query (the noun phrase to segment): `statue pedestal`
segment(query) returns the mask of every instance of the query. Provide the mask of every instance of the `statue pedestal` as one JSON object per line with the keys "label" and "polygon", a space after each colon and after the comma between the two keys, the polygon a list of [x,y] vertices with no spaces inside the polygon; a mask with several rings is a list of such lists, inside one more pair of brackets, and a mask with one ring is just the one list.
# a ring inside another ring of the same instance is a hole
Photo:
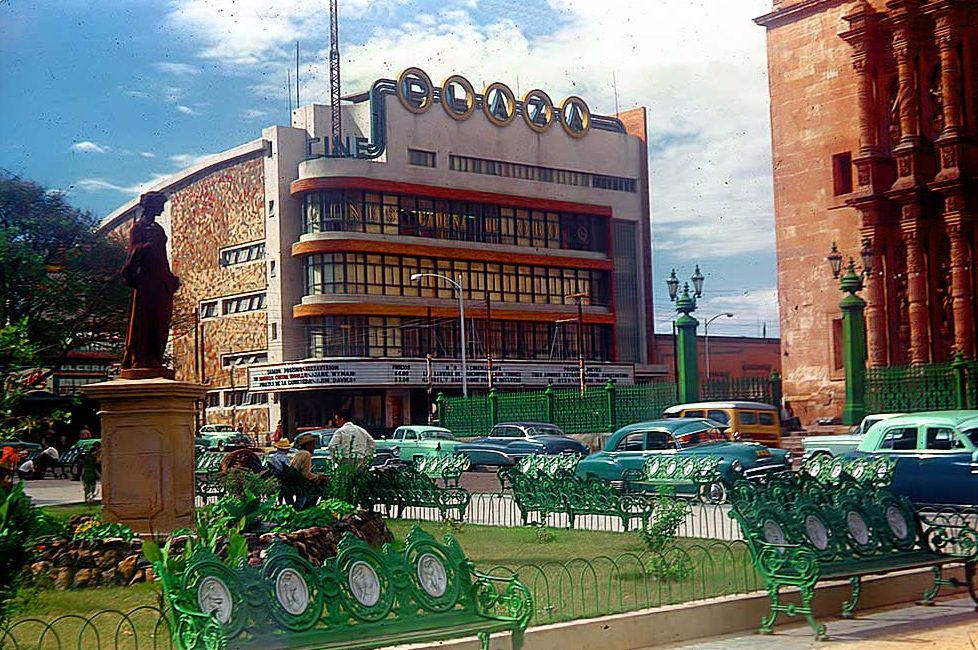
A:
{"label": "statue pedestal", "polygon": [[104,521],[123,523],[139,533],[167,533],[176,528],[192,526],[194,506],[194,425],[195,403],[207,390],[201,385],[161,378],[134,380],[116,380],[83,386],[84,396],[99,402],[102,434],[102,504]]}

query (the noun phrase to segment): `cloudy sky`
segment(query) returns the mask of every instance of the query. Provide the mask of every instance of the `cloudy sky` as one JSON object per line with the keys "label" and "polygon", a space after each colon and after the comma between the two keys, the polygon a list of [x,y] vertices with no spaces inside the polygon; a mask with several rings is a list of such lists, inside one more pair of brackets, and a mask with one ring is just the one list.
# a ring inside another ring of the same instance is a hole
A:
{"label": "cloudy sky", "polygon": [[[770,0],[340,0],[343,93],[366,89],[370,82],[414,64],[437,80],[458,72],[477,85],[501,80],[515,89],[543,88],[554,98],[578,93],[596,113],[614,113],[616,104],[623,109],[641,105],[650,109],[653,240],[657,331],[670,332],[671,312],[663,281],[674,266],[685,279],[698,261],[708,279],[698,315],[701,320],[720,312],[734,312],[734,319],[719,318],[710,333],[752,336],[777,333],[769,122],[764,31],[750,20],[770,10]],[[294,69],[295,42],[300,41],[302,102],[327,102],[328,0],[44,0],[0,0],[0,167],[67,192],[72,203],[103,217],[153,182],[191,164],[195,159],[255,139],[266,125],[288,123],[287,69]]]}

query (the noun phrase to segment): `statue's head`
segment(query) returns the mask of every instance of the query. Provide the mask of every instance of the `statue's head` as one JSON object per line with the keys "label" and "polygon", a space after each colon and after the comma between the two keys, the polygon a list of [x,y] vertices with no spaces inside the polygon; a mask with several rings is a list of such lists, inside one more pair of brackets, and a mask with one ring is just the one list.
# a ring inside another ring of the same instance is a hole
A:
{"label": "statue's head", "polygon": [[151,191],[141,195],[139,203],[144,216],[150,216],[154,217],[160,214],[168,197],[163,192]]}

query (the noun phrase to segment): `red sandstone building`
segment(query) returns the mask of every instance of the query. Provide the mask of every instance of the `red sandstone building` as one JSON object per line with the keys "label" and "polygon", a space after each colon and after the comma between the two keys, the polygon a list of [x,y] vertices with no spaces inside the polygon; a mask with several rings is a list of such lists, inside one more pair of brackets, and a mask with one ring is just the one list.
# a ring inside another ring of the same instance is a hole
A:
{"label": "red sandstone building", "polygon": [[869,365],[878,366],[947,361],[956,350],[974,359],[975,345],[976,163],[975,137],[978,133],[978,3],[968,0],[774,0],[772,12],[755,20],[767,29],[768,44],[782,348],[785,395],[803,415],[836,415],[841,411],[842,393],[840,293],[824,259],[835,241],[843,254],[858,257],[865,240],[876,257],[865,291]]}
{"label": "red sandstone building", "polygon": [[[451,76],[438,87],[421,71],[413,68],[396,80],[379,80],[368,91],[348,98],[342,108],[342,139],[331,138],[331,108],[313,104],[294,111],[290,127],[270,126],[256,139],[166,179],[155,187],[170,197],[161,221],[169,232],[173,270],[184,282],[178,295],[171,345],[178,379],[202,381],[210,386],[204,416],[208,422],[234,421],[265,432],[281,417],[287,427],[325,425],[335,408],[345,406],[377,433],[407,422],[427,419],[427,388],[458,394],[461,381],[459,308],[454,288],[432,276],[416,282],[414,274],[439,274],[462,282],[465,305],[469,387],[471,393],[486,391],[488,356],[493,357],[495,385],[507,389],[577,385],[577,341],[582,340],[589,384],[604,383],[610,376],[625,384],[663,374],[652,343],[652,293],[646,121],[644,108],[613,116],[592,115],[583,99],[572,97],[556,104],[540,89],[517,99],[506,85],[495,82],[478,94],[464,77]],[[124,236],[138,208],[133,200],[105,219],[102,228]],[[580,314],[574,295],[584,296]]]}

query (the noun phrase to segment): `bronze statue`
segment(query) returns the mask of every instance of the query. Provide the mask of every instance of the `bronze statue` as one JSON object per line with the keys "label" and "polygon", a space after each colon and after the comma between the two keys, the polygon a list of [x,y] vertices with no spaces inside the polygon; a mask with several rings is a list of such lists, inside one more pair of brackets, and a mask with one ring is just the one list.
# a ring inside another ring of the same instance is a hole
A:
{"label": "bronze statue", "polygon": [[141,216],[130,231],[128,255],[121,272],[128,286],[133,287],[130,316],[120,376],[124,379],[139,379],[157,377],[173,378],[173,371],[164,367],[163,359],[173,312],[173,295],[180,286],[180,279],[172,273],[166,255],[167,235],[155,219],[162,211],[167,198],[162,192],[147,192],[140,197]]}

